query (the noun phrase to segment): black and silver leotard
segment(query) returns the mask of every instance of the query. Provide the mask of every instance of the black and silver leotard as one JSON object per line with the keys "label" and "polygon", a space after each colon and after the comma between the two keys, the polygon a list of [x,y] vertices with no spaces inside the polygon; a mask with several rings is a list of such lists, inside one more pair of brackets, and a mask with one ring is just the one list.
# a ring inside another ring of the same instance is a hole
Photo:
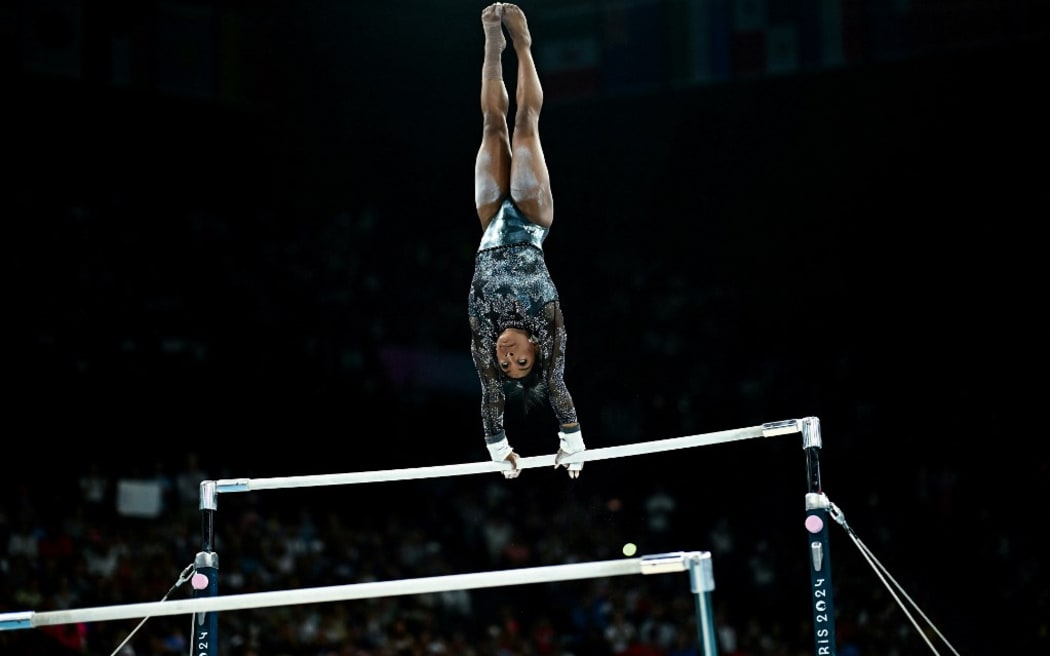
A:
{"label": "black and silver leotard", "polygon": [[481,417],[486,442],[495,442],[504,436],[503,424],[505,397],[503,386],[504,377],[497,363],[495,342],[504,329],[511,327],[524,329],[537,339],[537,349],[552,409],[560,425],[577,423],[574,404],[564,382],[566,332],[557,290],[547,270],[542,247],[549,230],[532,223],[507,198],[489,224],[478,248],[468,301],[468,313],[472,335],[471,353],[480,379],[482,392]]}

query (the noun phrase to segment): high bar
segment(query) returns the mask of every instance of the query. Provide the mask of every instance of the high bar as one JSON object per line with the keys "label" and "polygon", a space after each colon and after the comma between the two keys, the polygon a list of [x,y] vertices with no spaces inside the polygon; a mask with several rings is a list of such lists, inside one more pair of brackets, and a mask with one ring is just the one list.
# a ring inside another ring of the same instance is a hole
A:
{"label": "high bar", "polygon": [[[215,493],[226,493],[339,485],[446,477],[498,472],[511,468],[508,463],[486,461],[471,463],[346,473],[257,478],[220,479],[214,482]],[[767,423],[750,427],[698,434],[688,436],[591,449],[565,458],[563,462],[586,462],[675,450],[762,437],[768,437],[801,432],[803,420],[794,419]],[[555,455],[518,458],[518,469],[554,466]]]}
{"label": "high bar", "polygon": [[185,600],[176,600],[37,612],[31,611],[0,613],[0,631],[55,625],[259,608],[441,592],[638,574],[656,574],[685,571],[693,567],[710,566],[710,552],[682,551],[633,558],[441,576],[383,582],[373,582],[321,587],[204,597]]}

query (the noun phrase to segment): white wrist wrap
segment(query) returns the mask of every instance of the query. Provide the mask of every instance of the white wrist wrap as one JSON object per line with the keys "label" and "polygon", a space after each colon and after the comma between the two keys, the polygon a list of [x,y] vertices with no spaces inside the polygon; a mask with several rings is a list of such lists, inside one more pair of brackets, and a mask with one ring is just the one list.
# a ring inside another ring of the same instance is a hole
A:
{"label": "white wrist wrap", "polygon": [[560,450],[567,454],[574,454],[585,450],[586,448],[583,440],[582,429],[574,432],[568,433],[559,431],[560,443],[559,441]]}
{"label": "white wrist wrap", "polygon": [[501,462],[507,459],[507,458],[513,451],[506,437],[497,442],[486,444],[493,462]]}

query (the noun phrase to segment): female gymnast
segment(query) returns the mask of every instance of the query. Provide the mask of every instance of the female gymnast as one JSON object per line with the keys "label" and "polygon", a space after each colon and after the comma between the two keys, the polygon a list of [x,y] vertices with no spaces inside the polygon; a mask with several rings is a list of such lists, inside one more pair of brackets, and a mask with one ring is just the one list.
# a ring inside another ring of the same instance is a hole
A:
{"label": "female gymnast", "polygon": [[[559,445],[554,468],[565,467],[571,479],[578,479],[583,462],[565,463],[562,458],[586,450],[573,401],[564,381],[566,332],[558,293],[546,267],[542,247],[553,221],[553,203],[549,176],[537,128],[544,95],[531,51],[532,38],[523,11],[515,4],[495,3],[483,9],[481,17],[485,40],[480,100],[483,119],[482,139],[475,163],[475,203],[482,230],[468,302],[468,315],[472,334],[471,353],[482,385],[481,415],[484,438],[492,461],[507,461],[513,466],[502,473],[510,480],[519,475],[518,456],[509,443],[503,424],[507,387],[524,395],[527,404],[546,397],[559,424]],[[512,137],[508,127],[509,96],[503,78],[502,55],[506,45],[504,27],[509,35],[517,58],[516,112]]]}

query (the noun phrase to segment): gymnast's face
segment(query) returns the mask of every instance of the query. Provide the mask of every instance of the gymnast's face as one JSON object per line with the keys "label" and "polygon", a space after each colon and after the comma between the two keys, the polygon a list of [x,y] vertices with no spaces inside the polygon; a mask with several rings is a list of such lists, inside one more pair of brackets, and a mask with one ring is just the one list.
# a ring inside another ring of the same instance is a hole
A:
{"label": "gymnast's face", "polygon": [[496,341],[496,347],[497,363],[502,373],[509,378],[518,379],[526,377],[532,370],[535,363],[536,353],[536,345],[530,340],[527,331],[515,328],[507,328],[499,336]]}

